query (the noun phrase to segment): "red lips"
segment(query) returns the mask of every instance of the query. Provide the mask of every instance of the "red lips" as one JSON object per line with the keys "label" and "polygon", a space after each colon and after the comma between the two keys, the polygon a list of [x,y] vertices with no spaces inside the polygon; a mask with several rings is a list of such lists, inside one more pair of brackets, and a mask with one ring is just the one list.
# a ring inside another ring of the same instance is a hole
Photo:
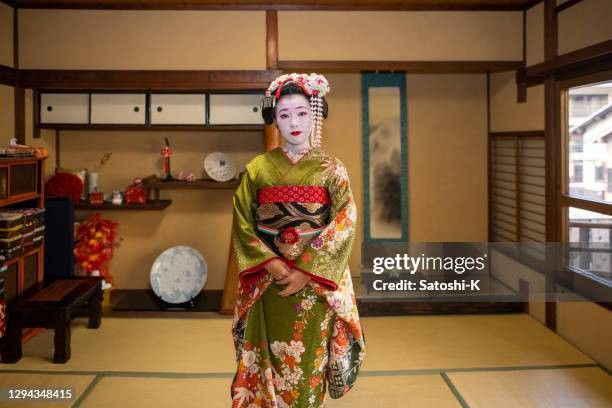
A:
{"label": "red lips", "polygon": [[296,136],[297,136],[302,133],[300,132],[302,131],[295,131],[291,132],[291,135]]}

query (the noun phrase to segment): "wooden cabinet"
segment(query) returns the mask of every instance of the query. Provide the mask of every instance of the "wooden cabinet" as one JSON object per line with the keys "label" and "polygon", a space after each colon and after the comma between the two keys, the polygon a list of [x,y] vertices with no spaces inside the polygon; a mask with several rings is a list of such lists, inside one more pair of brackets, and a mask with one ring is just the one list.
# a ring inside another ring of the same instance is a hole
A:
{"label": "wooden cabinet", "polygon": [[89,94],[85,93],[42,93],[40,96],[40,123],[49,124],[64,124],[68,123],[81,124],[85,124],[89,123]]}
{"label": "wooden cabinet", "polygon": [[113,94],[93,93],[91,96],[91,124],[140,124],[144,125],[146,122],[146,94],[129,94],[117,93]]}
{"label": "wooden cabinet", "polygon": [[206,94],[151,94],[150,105],[150,123],[153,125],[206,125]]}
{"label": "wooden cabinet", "polygon": [[261,114],[261,103],[262,95],[258,94],[210,94],[209,110],[210,109],[209,117],[211,125],[257,124],[264,124]]}
{"label": "wooden cabinet", "polygon": [[[44,188],[45,160],[36,158],[16,158],[6,159],[0,158],[0,208],[44,208]],[[0,293],[0,307],[5,307],[6,303],[36,284],[43,281],[44,275],[43,267],[44,263],[44,239],[30,239],[45,230],[41,226],[24,233],[26,227],[22,227],[23,237],[18,238],[22,245],[9,255],[5,254],[7,258],[0,260],[7,267],[5,271],[0,272],[0,282],[3,282],[3,289]],[[35,329],[25,329],[24,340],[35,334]],[[13,232],[4,231],[4,238],[9,239],[15,238]],[[37,224],[29,224],[29,228],[34,228]],[[27,234],[30,238],[25,238]]]}

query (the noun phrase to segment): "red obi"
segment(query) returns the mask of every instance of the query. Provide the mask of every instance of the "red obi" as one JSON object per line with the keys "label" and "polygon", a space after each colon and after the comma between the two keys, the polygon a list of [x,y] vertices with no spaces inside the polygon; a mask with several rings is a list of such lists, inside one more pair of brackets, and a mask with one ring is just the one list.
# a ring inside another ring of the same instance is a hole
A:
{"label": "red obi", "polygon": [[266,187],[259,190],[258,197],[259,204],[269,203],[284,202],[315,203],[328,204],[330,200],[329,193],[324,187],[307,185],[303,186],[289,185],[291,186],[278,186]]}

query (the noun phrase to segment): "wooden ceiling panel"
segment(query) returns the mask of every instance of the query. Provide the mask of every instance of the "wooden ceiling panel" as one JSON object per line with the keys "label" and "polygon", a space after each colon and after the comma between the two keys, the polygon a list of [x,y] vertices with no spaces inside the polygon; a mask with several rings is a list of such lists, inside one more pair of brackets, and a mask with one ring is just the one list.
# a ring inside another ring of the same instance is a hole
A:
{"label": "wooden ceiling panel", "polygon": [[12,4],[19,8],[48,8],[71,9],[153,9],[196,10],[200,9],[219,10],[227,9],[268,10],[410,10],[524,10],[533,4],[536,0],[375,0],[278,0],[274,1],[254,0],[114,0],[11,0]]}

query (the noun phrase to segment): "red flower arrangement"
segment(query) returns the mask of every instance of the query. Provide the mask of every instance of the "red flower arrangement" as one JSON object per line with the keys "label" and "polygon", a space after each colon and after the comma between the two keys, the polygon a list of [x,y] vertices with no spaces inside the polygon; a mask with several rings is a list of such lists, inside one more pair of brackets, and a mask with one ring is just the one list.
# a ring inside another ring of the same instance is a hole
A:
{"label": "red flower arrangement", "polygon": [[76,175],[65,172],[59,172],[53,176],[46,182],[45,187],[46,195],[50,197],[66,197],[71,199],[76,205],[79,201],[83,191],[83,183]]}
{"label": "red flower arrangement", "polygon": [[281,240],[283,243],[290,244],[290,245],[295,243],[299,241],[299,235],[295,227],[289,227],[287,228],[281,232]]}
{"label": "red flower arrangement", "polygon": [[87,274],[91,273],[98,270],[100,274],[108,283],[112,283],[113,277],[108,270],[107,263],[112,259],[114,249],[118,247],[122,238],[118,236],[117,232],[118,222],[109,220],[102,219],[99,213],[92,215],[83,223],[78,227],[73,252],[79,269]]}

